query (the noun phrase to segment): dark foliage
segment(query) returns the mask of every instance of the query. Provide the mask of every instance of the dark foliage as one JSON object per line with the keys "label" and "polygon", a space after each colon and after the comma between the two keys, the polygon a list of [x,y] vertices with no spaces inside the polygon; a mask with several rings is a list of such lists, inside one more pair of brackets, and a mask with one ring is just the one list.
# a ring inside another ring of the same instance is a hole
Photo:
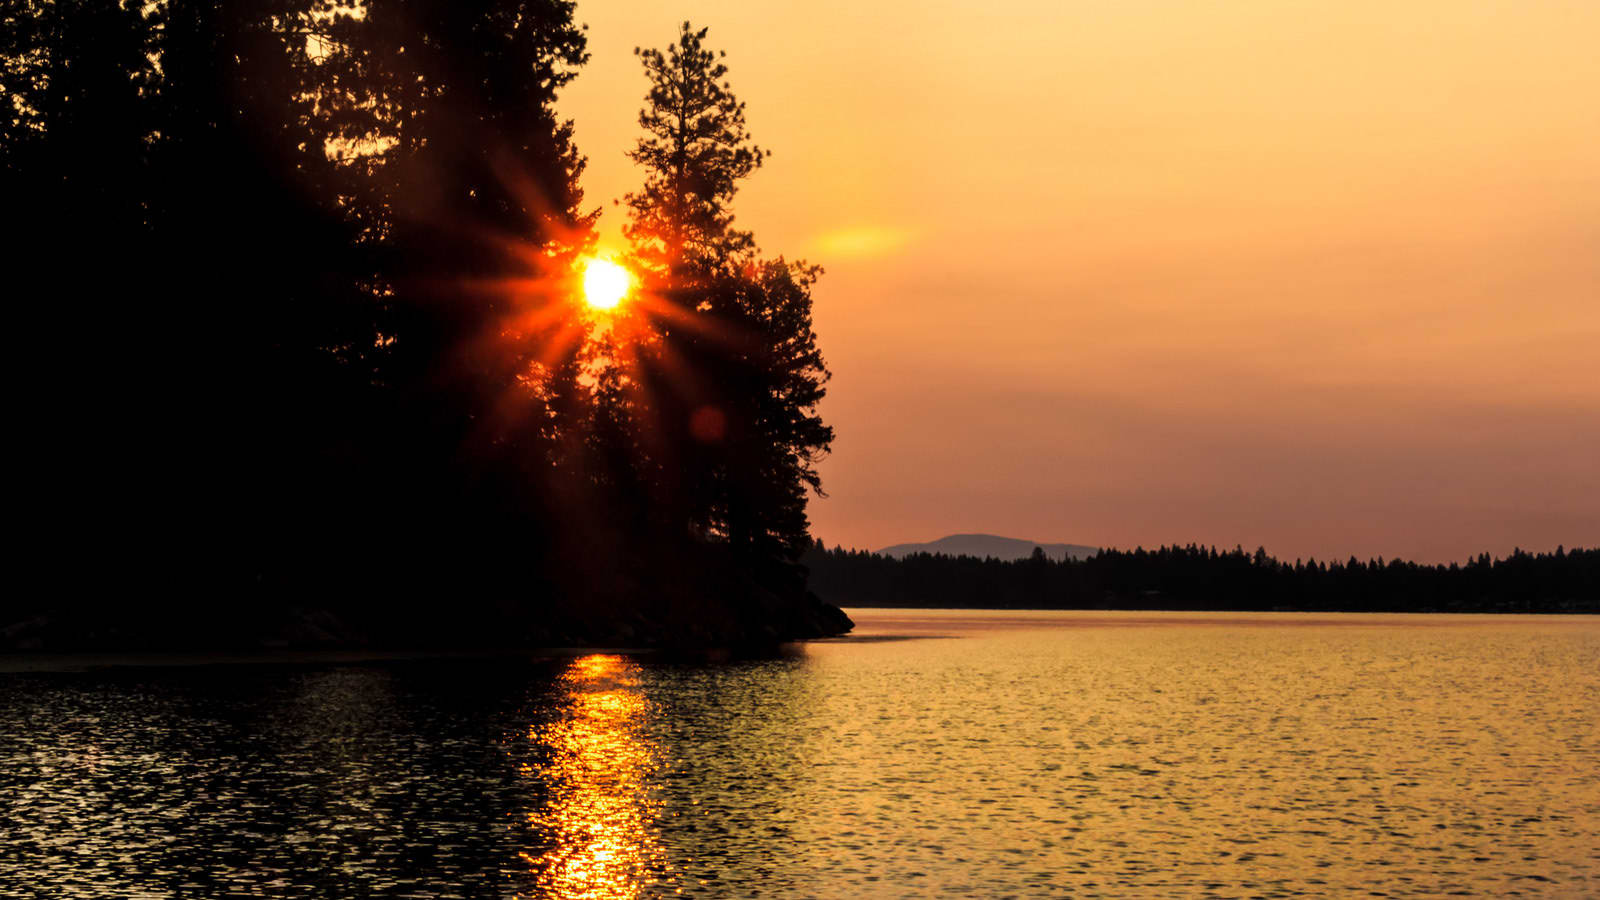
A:
{"label": "dark foliage", "polygon": [[1037,549],[1030,559],[1011,561],[916,554],[898,560],[863,551],[829,550],[817,543],[805,557],[814,590],[827,601],[848,607],[1202,610],[1265,611],[1600,613],[1600,549],[1578,549],[1532,554],[1518,550],[1502,560],[1482,555],[1463,565],[1425,565],[1397,560],[1281,563],[1260,549],[1251,554],[1238,548],[1223,552],[1194,545],[1130,551],[1106,550],[1083,560],[1052,561]]}
{"label": "dark foliage", "polygon": [[744,125],[743,104],[731,93],[721,55],[704,47],[705,30],[684,24],[675,43],[664,51],[638,50],[650,86],[639,121],[645,132],[631,156],[644,172],[644,186],[627,200],[633,217],[627,230],[650,303],[623,329],[629,366],[603,374],[602,412],[612,424],[610,439],[628,450],[603,454],[624,464],[610,475],[620,507],[636,510],[630,519],[643,525],[632,544],[665,549],[672,559],[651,559],[648,572],[676,571],[688,561],[692,570],[720,569],[753,585],[755,594],[806,603],[804,573],[795,562],[808,545],[807,492],[821,490],[816,465],[834,436],[816,413],[829,377],[811,325],[811,288],[821,271],[817,267],[760,257],[752,234],[734,229],[731,205],[739,185],[767,156],[753,145]]}
{"label": "dark foliage", "polygon": [[[155,617],[202,635],[223,626],[242,636],[294,605],[332,610],[375,640],[432,642],[570,634],[603,611],[629,616],[644,608],[640,558],[664,558],[688,525],[682,518],[632,530],[631,512],[650,491],[619,489],[605,400],[609,375],[585,380],[600,354],[574,290],[574,262],[595,240],[578,183],[584,163],[553,103],[588,55],[568,0],[8,0],[0,3],[0,193],[19,232],[7,242],[4,274],[15,337],[25,481],[20,508],[30,588],[0,606],[0,627],[41,609],[107,626]],[[754,306],[809,334],[808,270],[787,269],[742,282],[729,296],[789,298]],[[757,334],[744,376],[748,383],[788,385],[775,366],[790,364],[770,331]],[[742,575],[675,580],[679,593],[744,590]],[[804,513],[785,507],[784,532],[804,535]],[[702,508],[690,485],[672,515]],[[674,478],[657,460],[652,487]],[[815,401],[787,394],[796,410]],[[709,384],[723,371],[693,373]]]}

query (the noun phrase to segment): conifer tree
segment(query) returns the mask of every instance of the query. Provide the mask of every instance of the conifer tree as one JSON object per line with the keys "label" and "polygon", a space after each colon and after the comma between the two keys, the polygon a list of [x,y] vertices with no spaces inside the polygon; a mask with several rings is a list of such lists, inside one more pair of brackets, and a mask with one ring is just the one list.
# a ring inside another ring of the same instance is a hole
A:
{"label": "conifer tree", "polygon": [[645,134],[628,156],[646,172],[642,190],[626,198],[634,220],[626,232],[644,259],[662,269],[713,268],[755,247],[752,235],[732,228],[731,201],[740,182],[759,168],[768,154],[752,143],[745,122],[745,105],[734,96],[726,80],[725,52],[713,52],[703,45],[708,29],[695,30],[685,21],[675,42],[665,50],[635,48],[651,85],[638,121]]}
{"label": "conifer tree", "polygon": [[[556,304],[571,257],[589,237],[577,181],[583,162],[553,101],[587,56],[570,0],[152,0],[31,0],[0,4],[0,75],[8,105],[0,114],[0,193],[30,225],[27,243],[12,245],[49,288],[26,306],[46,320],[27,333],[94,341],[95,367],[68,366],[71,355],[51,349],[30,372],[56,385],[63,427],[39,426],[52,509],[115,532],[113,547],[143,538],[167,550],[126,552],[140,566],[168,566],[177,552],[196,583],[231,577],[255,588],[300,579],[328,584],[339,567],[363,586],[423,563],[450,570],[448,542],[479,553],[459,522],[493,535],[508,521],[530,528],[550,517],[554,449],[582,416],[571,317],[536,314]],[[51,250],[73,260],[72,277],[49,263]]]}
{"label": "conifer tree", "polygon": [[791,564],[807,546],[806,491],[821,491],[816,464],[831,444],[833,433],[816,412],[829,376],[812,330],[811,289],[821,272],[817,267],[759,256],[753,234],[735,228],[732,202],[740,182],[754,172],[768,155],[750,140],[742,104],[732,92],[722,54],[705,47],[706,31],[684,23],[675,42],[665,50],[637,49],[650,86],[639,120],[645,133],[631,155],[644,171],[644,188],[626,198],[633,217],[627,232],[649,274],[648,285],[670,310],[655,321],[640,357],[651,408],[636,411],[653,428],[656,453],[673,461],[654,468],[668,480],[653,487],[676,526],[729,549],[738,564],[770,587],[795,588],[798,574]]}

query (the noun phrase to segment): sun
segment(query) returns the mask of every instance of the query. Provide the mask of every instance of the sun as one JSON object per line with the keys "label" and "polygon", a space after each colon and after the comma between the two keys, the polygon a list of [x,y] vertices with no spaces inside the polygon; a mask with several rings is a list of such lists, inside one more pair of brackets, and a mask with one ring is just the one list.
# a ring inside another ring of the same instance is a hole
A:
{"label": "sun", "polygon": [[629,291],[631,284],[631,277],[627,270],[610,260],[596,257],[587,260],[584,271],[583,284],[585,302],[592,308],[599,310],[610,310],[616,308]]}

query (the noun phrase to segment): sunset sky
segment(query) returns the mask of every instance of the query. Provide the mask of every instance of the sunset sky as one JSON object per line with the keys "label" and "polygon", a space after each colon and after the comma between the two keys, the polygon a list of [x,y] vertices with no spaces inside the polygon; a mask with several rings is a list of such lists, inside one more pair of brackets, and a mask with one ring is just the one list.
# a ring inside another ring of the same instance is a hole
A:
{"label": "sunset sky", "polygon": [[1163,0],[755,3],[581,0],[593,58],[561,100],[588,160],[588,203],[605,206],[605,240],[616,246],[624,211],[610,205],[640,179],[627,158],[646,85],[632,47],[667,45],[683,18],[710,27],[757,142],[775,155],[744,187],[735,208],[768,253],[807,258],[828,268],[815,293],[817,331],[834,376],[823,411],[838,437],[823,470],[828,499],[812,502],[813,529],[829,543],[870,548],[968,530],[1117,547],[1193,542],[1266,548],[1282,558],[1405,557],[1431,561],[1600,541],[1600,4],[1592,0],[1240,1],[1213,5]]}

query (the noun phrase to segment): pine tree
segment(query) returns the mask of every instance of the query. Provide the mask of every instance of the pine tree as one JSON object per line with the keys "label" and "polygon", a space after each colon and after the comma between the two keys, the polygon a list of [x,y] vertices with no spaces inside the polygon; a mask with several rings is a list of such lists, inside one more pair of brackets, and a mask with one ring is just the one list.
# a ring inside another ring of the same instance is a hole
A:
{"label": "pine tree", "polygon": [[752,143],[745,124],[744,107],[726,82],[725,52],[714,52],[703,46],[707,28],[695,30],[685,21],[676,42],[663,50],[635,48],[651,85],[638,121],[646,134],[628,156],[647,173],[642,190],[626,198],[634,219],[626,232],[643,258],[660,270],[693,271],[728,263],[736,254],[754,249],[753,235],[734,229],[730,204],[739,182],[759,168],[768,154]]}
{"label": "pine tree", "polygon": [[[55,514],[105,527],[111,547],[145,540],[166,550],[128,550],[129,565],[164,567],[179,553],[196,583],[267,586],[303,576],[325,584],[334,565],[364,587],[422,559],[402,545],[478,552],[458,523],[495,535],[504,521],[530,525],[551,519],[553,461],[581,413],[575,317],[558,315],[570,258],[590,237],[577,182],[583,163],[553,101],[587,56],[568,0],[366,0],[351,5],[320,0],[32,0],[0,4],[0,75],[9,107],[0,117],[0,193],[30,225],[28,243],[11,245],[47,287],[27,308],[46,321],[23,331],[95,343],[92,368],[44,345],[29,373],[52,384],[63,427],[34,427],[51,466],[40,466]],[[50,250],[72,260],[73,272],[50,265]]]}
{"label": "pine tree", "polygon": [[829,376],[812,330],[811,289],[822,270],[800,263],[759,258],[753,234],[735,228],[732,202],[740,183],[768,157],[753,143],[745,125],[744,105],[731,91],[722,54],[705,47],[706,31],[684,23],[674,44],[665,50],[637,49],[650,85],[639,121],[645,133],[630,157],[644,169],[644,188],[626,198],[632,215],[627,232],[648,275],[647,285],[666,306],[642,340],[641,375],[651,407],[637,412],[650,426],[664,481],[654,485],[658,509],[670,510],[666,528],[687,528],[704,540],[727,546],[737,563],[770,585],[796,586],[793,563],[809,544],[805,507],[808,490],[821,493],[816,464],[831,444],[833,433],[816,412]]}
{"label": "pine tree", "polygon": [[574,146],[572,123],[556,116],[554,99],[587,59],[586,39],[568,0],[366,0],[361,16],[335,16],[319,27],[322,80],[317,113],[347,174],[348,209],[362,230],[358,248],[381,344],[366,351],[379,411],[365,445],[372,469],[388,487],[374,502],[390,505],[385,527],[416,547],[407,559],[483,555],[511,560],[543,546],[568,500],[586,398],[578,380],[585,325],[564,295],[573,259],[592,239],[592,216],[580,212],[583,159]]}

